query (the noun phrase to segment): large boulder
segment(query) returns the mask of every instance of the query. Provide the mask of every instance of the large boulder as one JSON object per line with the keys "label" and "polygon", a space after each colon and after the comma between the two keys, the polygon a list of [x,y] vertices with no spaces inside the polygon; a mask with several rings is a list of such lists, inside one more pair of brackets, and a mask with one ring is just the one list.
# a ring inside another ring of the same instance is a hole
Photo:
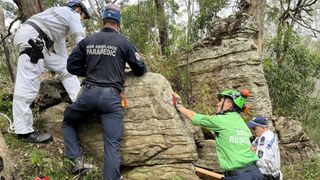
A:
{"label": "large boulder", "polygon": [[[128,72],[124,87],[124,95],[127,100],[127,107],[125,111],[123,139],[121,143],[122,170],[122,174],[128,178],[133,179],[151,179],[157,177],[157,179],[167,179],[173,177],[180,177],[186,179],[197,179],[194,168],[191,163],[197,160],[198,156],[193,135],[196,131],[187,120],[183,120],[173,106],[172,97],[172,89],[168,81],[161,75],[154,73],[148,73],[141,77],[135,77]],[[103,161],[103,151],[102,128],[99,122],[93,118],[86,123],[80,126],[80,135],[81,143],[89,156],[96,158],[102,165]],[[63,112],[67,104],[65,103],[59,103],[41,112],[38,119],[41,123],[42,128],[61,136],[61,125],[63,118]],[[51,97],[43,94],[50,91],[41,92],[40,97]],[[45,102],[38,99],[41,105],[46,108]],[[57,96],[56,91],[52,91]],[[52,85],[56,83],[49,83]],[[52,89],[47,87],[46,89]]]}
{"label": "large boulder", "polygon": [[[192,82],[192,88],[185,91],[191,91],[192,97],[198,102],[208,107],[214,107],[217,102],[216,94],[225,89],[240,89],[245,88],[249,90],[251,95],[248,99],[248,104],[255,114],[268,116],[272,115],[272,108],[266,81],[264,74],[262,61],[259,56],[255,42],[255,38],[258,32],[258,28],[249,16],[244,14],[240,15],[234,15],[227,18],[214,21],[210,26],[208,36],[203,39],[193,47],[192,51],[184,54],[179,65],[183,72],[187,71],[190,76],[190,82]],[[214,113],[214,108],[208,110]]]}
{"label": "large boulder", "polygon": [[285,164],[297,163],[303,161],[309,160],[316,157],[320,157],[320,149],[317,145],[313,143],[303,129],[301,123],[289,117],[278,117],[272,116],[268,118],[272,124],[274,131],[278,135],[281,157],[281,161]]}
{"label": "large boulder", "polygon": [[218,161],[218,159],[216,153],[215,140],[206,140],[203,142],[203,146],[200,148],[198,148],[198,152],[199,158],[197,162],[195,164],[206,169],[209,169],[215,172],[222,172],[221,168],[220,170],[220,165]]}

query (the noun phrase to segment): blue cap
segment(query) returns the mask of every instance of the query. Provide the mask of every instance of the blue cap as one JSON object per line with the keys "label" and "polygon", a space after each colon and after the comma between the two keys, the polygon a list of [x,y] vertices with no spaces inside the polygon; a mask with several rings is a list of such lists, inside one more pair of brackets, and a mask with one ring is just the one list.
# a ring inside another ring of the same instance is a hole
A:
{"label": "blue cap", "polygon": [[102,17],[104,19],[110,19],[115,21],[119,23],[121,22],[121,16],[120,12],[112,10],[109,10],[107,9],[103,12]]}
{"label": "blue cap", "polygon": [[256,117],[247,123],[247,125],[250,129],[255,127],[258,126],[264,127],[268,127],[268,122],[266,118],[264,117],[259,116],[257,117]]}
{"label": "blue cap", "polygon": [[116,5],[112,3],[108,3],[105,8],[101,15],[102,17],[102,19],[110,19],[115,21],[119,23],[121,22],[121,17],[120,8]]}

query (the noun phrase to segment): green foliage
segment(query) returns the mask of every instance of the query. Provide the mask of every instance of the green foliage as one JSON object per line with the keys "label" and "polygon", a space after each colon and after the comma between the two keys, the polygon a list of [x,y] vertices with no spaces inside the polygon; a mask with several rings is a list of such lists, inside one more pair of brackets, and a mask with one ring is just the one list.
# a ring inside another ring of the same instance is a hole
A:
{"label": "green foliage", "polygon": [[229,4],[228,1],[224,0],[214,0],[216,1],[208,0],[200,0],[198,1],[199,5],[199,13],[196,17],[195,21],[194,22],[192,36],[191,38],[192,42],[195,42],[201,38],[203,38],[201,36],[205,31],[206,33],[206,28],[208,28],[208,24],[217,17],[217,13],[223,8],[227,6]]}
{"label": "green foliage", "polygon": [[[6,114],[10,119],[12,116],[12,95],[5,93],[3,89],[1,90],[0,91],[0,112]],[[0,84],[1,86],[1,81]]]}
{"label": "green foliage", "polygon": [[160,57],[160,52],[159,35],[157,23],[162,23],[157,21],[164,20],[167,22],[162,24],[167,24],[168,35],[169,33],[168,43],[165,48],[166,54],[170,54],[168,59],[174,58],[175,54],[180,50],[178,49],[187,43],[186,31],[184,26],[178,26],[175,17],[180,7],[174,0],[166,1],[165,12],[166,13],[162,18],[157,18],[157,11],[153,0],[145,0],[140,2],[136,5],[127,5],[122,7],[122,26],[121,31],[137,48],[140,52],[146,55],[151,56],[150,58],[155,60],[155,62],[162,61],[162,57]]}
{"label": "green foliage", "polygon": [[284,59],[278,59],[275,57],[271,57],[264,60],[264,67],[265,75],[268,83],[269,91],[273,107],[275,113],[279,115],[293,116],[295,117],[299,116],[299,109],[304,106],[300,103],[307,103],[313,88],[313,75],[318,69],[320,60],[320,56],[316,54],[313,54],[300,43],[300,38],[294,33],[284,35],[286,44],[279,43],[279,38],[283,38],[283,36],[278,36],[268,43],[267,46],[271,52],[282,51],[286,53],[281,57]]}
{"label": "green foliage", "polygon": [[20,147],[23,147],[24,145],[24,143],[23,142],[18,140],[13,134],[4,134],[4,136],[6,143],[10,150],[11,149],[16,149]]}
{"label": "green foliage", "polygon": [[269,7],[266,9],[267,17],[267,21],[273,21],[271,22],[277,21],[281,14],[280,13],[280,9],[276,7]]}
{"label": "green foliage", "polygon": [[38,167],[41,163],[43,158],[44,159],[47,155],[47,153],[46,152],[42,150],[34,149],[34,151],[33,149],[29,155],[29,159],[31,163],[31,164],[38,165]]}
{"label": "green foliage", "polygon": [[41,2],[45,9],[56,6],[65,6],[66,4],[67,3],[63,0],[53,0],[55,1],[51,0],[42,0]]}
{"label": "green foliage", "polygon": [[319,127],[320,121],[320,116],[319,112],[320,106],[320,97],[314,97],[310,98],[305,98],[303,102],[300,102],[300,108],[297,109],[297,115],[298,113],[297,119],[301,121],[305,131],[310,137],[313,141],[314,142],[320,145],[319,133],[319,129],[314,127]]}
{"label": "green foliage", "polygon": [[303,162],[296,164],[294,164],[282,166],[282,171],[285,179],[288,180],[295,180],[299,179],[308,180],[320,180],[320,170],[319,172],[320,166],[320,158],[316,158],[309,161]]}
{"label": "green foliage", "polygon": [[[61,147],[56,146],[61,144],[56,144],[53,142],[43,145],[27,143],[18,140],[14,134],[4,134],[5,140],[13,156],[13,158],[17,165],[16,173],[20,179],[33,179],[38,176],[47,176],[54,180],[67,179],[72,179],[76,178],[79,179],[92,180],[101,179],[101,170],[96,165],[91,169],[83,173],[80,178],[79,175],[73,175],[69,172],[72,166],[72,162],[68,159],[63,156],[59,151],[61,151]],[[87,159],[86,162],[88,161],[89,163],[94,164],[93,159]]]}
{"label": "green foliage", "polygon": [[137,5],[125,6],[122,10],[122,16],[123,18],[122,23],[122,27],[121,32],[127,36],[137,47],[140,51],[145,52],[156,52],[157,53],[157,45],[155,40],[157,37],[155,33],[151,29],[155,27],[155,18],[156,16],[155,11],[156,11],[154,7],[153,2],[149,1],[143,1]]}
{"label": "green foliage", "polygon": [[191,104],[194,104],[194,108],[193,106],[192,109],[203,114],[214,114],[216,111],[214,107],[215,106],[212,106],[213,101],[209,101],[213,98],[215,98],[216,97],[211,97],[211,91],[212,91],[209,85],[205,84],[204,84],[200,86],[202,87],[198,89],[197,88],[198,95],[199,93],[198,98],[200,99],[198,99],[195,97],[193,97],[193,101],[195,101],[195,102]]}
{"label": "green foliage", "polygon": [[[292,31],[289,30],[280,34],[269,42],[267,43],[267,47],[271,53],[272,56],[264,60],[264,67],[265,75],[268,85],[274,113],[281,116],[290,116],[302,122],[309,136],[318,143],[320,143],[319,137],[319,131],[313,127],[315,127],[320,124],[320,113],[319,115],[320,103],[319,98],[313,95],[314,85],[314,78],[318,78],[320,65],[320,54],[316,52],[312,52],[303,45],[298,35]],[[278,56],[272,54],[273,52],[282,53]]]}

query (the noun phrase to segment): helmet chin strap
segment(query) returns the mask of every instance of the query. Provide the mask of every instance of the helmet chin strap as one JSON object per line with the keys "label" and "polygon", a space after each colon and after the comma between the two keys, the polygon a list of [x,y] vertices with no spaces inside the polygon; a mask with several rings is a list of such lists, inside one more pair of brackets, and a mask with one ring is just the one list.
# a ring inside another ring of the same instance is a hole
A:
{"label": "helmet chin strap", "polygon": [[225,100],[226,102],[226,97],[224,97],[224,99],[220,108],[220,111],[217,113],[215,114],[225,114],[227,112],[233,112],[236,110],[228,110],[230,109],[226,110],[222,109],[224,108]]}
{"label": "helmet chin strap", "polygon": [[224,114],[225,112],[223,109],[226,99],[224,96],[224,99],[220,108],[220,111],[216,114]]}

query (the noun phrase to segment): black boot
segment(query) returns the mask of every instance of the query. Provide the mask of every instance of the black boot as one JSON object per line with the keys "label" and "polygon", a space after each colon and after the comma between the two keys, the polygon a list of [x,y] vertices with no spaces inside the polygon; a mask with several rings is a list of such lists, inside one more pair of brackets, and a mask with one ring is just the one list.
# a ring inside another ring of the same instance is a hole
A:
{"label": "black boot", "polygon": [[52,140],[53,140],[53,139],[52,135],[48,133],[32,132],[33,133],[23,134],[18,134],[18,138],[22,140],[27,142],[38,143],[46,143]]}
{"label": "black boot", "polygon": [[73,174],[77,174],[80,173],[86,169],[84,165],[84,158],[85,157],[81,156],[73,159],[71,159],[74,164],[74,168],[73,166],[72,171]]}

